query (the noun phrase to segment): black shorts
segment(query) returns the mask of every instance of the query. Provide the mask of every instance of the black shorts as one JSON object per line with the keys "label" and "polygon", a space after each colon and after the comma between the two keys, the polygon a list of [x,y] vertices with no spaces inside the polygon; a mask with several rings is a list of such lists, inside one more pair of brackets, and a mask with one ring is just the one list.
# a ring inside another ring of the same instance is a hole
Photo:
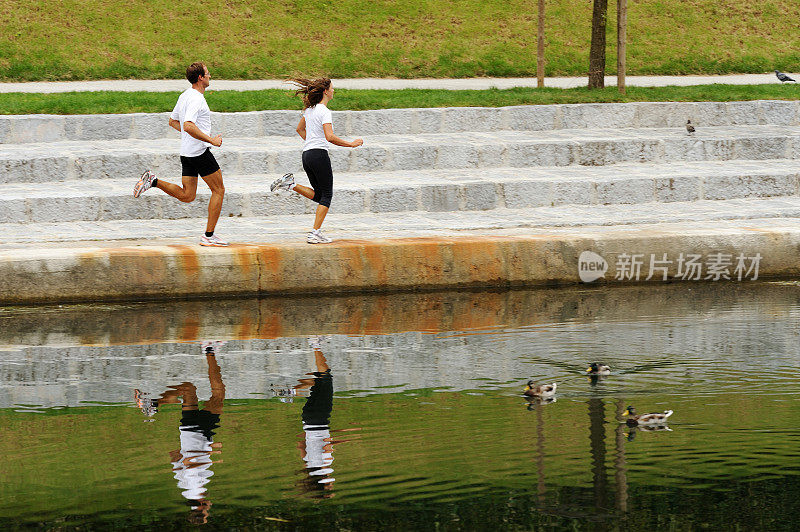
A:
{"label": "black shorts", "polygon": [[208,147],[200,156],[192,157],[180,156],[182,167],[182,176],[199,177],[204,177],[214,173],[221,168]]}
{"label": "black shorts", "polygon": [[304,424],[325,426],[329,425],[332,410],[333,388],[331,372],[329,370],[325,372],[314,372],[314,384],[312,385],[308,399],[302,410],[302,420]]}
{"label": "black shorts", "polygon": [[312,200],[326,207],[330,207],[332,197],[333,177],[331,162],[329,156],[328,151],[324,149],[311,149],[302,152],[302,164],[311,185],[315,193]]}

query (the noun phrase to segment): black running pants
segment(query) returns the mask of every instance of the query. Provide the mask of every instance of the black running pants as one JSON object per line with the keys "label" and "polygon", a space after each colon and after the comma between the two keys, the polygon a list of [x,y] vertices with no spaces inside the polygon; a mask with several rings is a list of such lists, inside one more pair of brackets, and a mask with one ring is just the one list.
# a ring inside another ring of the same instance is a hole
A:
{"label": "black running pants", "polygon": [[333,176],[331,164],[328,151],[324,149],[311,149],[303,152],[302,157],[302,164],[311,185],[315,192],[313,200],[323,206],[330,207],[332,196]]}

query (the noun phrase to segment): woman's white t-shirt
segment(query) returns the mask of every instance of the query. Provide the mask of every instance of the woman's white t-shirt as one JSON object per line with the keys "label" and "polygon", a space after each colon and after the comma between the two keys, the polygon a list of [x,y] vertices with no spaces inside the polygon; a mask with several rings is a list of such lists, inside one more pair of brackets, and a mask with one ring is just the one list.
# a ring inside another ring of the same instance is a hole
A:
{"label": "woman's white t-shirt", "polygon": [[306,124],[306,136],[303,151],[314,149],[323,149],[328,150],[331,144],[326,140],[324,132],[323,125],[327,123],[332,125],[332,113],[324,104],[319,103],[311,107],[307,108],[303,113]]}
{"label": "woman's white t-shirt", "polygon": [[205,134],[211,136],[211,112],[203,94],[193,88],[189,88],[181,94],[176,105],[171,114],[171,118],[180,122],[181,126],[181,141],[180,156],[195,157],[201,155],[211,144],[196,139],[183,130],[184,122],[188,121],[192,122]]}

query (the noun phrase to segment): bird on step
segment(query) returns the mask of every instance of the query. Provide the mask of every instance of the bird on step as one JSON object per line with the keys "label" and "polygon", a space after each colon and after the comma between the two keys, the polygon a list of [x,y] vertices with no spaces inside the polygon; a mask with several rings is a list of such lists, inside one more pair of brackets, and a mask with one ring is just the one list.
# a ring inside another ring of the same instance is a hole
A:
{"label": "bird on step", "polygon": [[590,366],[586,369],[586,373],[593,375],[611,375],[611,369],[609,366],[601,364],[595,362],[590,364]]}
{"label": "bird on step", "polygon": [[628,426],[649,425],[662,425],[666,423],[668,418],[673,414],[673,410],[667,410],[662,413],[653,413],[637,415],[633,406],[628,406],[626,410],[622,415],[625,416],[630,416],[626,419],[626,423]]}
{"label": "bird on step", "polygon": [[557,387],[556,383],[537,385],[531,379],[527,384],[522,394],[529,397],[536,397],[545,398],[554,396],[556,392]]}
{"label": "bird on step", "polygon": [[686,127],[687,132],[690,134],[692,134],[696,132],[695,127],[691,124],[691,120],[687,120]]}
{"label": "bird on step", "polygon": [[788,82],[795,82],[795,80],[787,75],[787,74],[781,72],[777,70],[775,70],[776,77],[783,83]]}

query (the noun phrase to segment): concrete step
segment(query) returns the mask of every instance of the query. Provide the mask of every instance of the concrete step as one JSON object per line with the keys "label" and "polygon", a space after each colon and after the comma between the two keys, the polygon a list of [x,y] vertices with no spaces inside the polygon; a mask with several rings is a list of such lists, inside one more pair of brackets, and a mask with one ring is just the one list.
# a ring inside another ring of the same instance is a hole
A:
{"label": "concrete step", "polygon": [[[455,108],[420,108],[358,111],[333,111],[333,118],[337,131],[344,135],[369,136],[393,132],[399,134],[417,134],[477,131],[618,128],[681,127],[690,119],[699,127],[769,124],[780,125],[800,125],[800,104],[796,101],[776,101],[762,100],[741,102],[655,102],[513,106],[496,108],[459,107]],[[177,133],[167,126],[169,113],[136,113],[109,115],[22,115],[0,116],[0,144],[11,144],[68,141],[93,141],[98,140],[176,138]],[[237,113],[212,113],[212,132],[228,137],[295,136],[294,130],[300,117],[299,109]]]}
{"label": "concrete step", "polygon": [[[564,205],[555,207],[505,208],[488,211],[409,212],[344,214],[332,210],[325,222],[324,231],[337,239],[374,239],[431,236],[445,237],[486,232],[490,234],[546,234],[556,236],[571,229],[584,227],[653,226],[660,224],[702,223],[706,226],[743,221],[756,230],[766,229],[783,219],[797,221],[800,217],[800,197],[779,197],[661,203],[598,205]],[[177,244],[195,245],[205,226],[205,217],[174,220],[151,219],[12,224],[0,223],[0,242],[5,250],[77,245],[89,241],[116,242],[123,241],[125,246]],[[217,228],[218,235],[238,243],[271,243],[302,242],[313,221],[313,214],[252,217],[220,218]]]}
{"label": "concrete step", "polygon": [[[601,166],[625,162],[653,162],[788,159],[800,158],[800,126],[745,125],[700,128],[695,135],[688,135],[684,128],[567,129],[552,131],[519,131],[389,135],[366,136],[364,146],[356,149],[336,148],[330,151],[334,172],[365,172],[429,169],[521,167],[578,165]],[[0,145],[0,183],[57,181],[75,179],[134,178],[148,167],[163,176],[179,176],[178,140],[122,140]],[[225,175],[295,172],[301,171],[301,142],[299,138],[274,137],[230,138],[215,153]]]}
{"label": "concrete step", "polygon": [[[449,211],[483,211],[576,204],[593,205],[733,199],[737,198],[793,196],[800,194],[800,160],[710,161],[665,164],[629,163],[599,167],[572,166],[556,167],[454,169],[359,173],[343,172],[336,175],[332,212],[355,214],[412,211],[434,212]],[[158,190],[150,190],[138,199],[131,197],[135,179],[86,179],[44,183],[16,183],[4,185],[0,201],[0,223],[44,223],[53,222],[199,218],[205,216],[210,192],[203,182],[198,185],[197,199],[192,203],[182,203]],[[270,193],[269,186],[275,175],[227,175],[223,216],[236,217],[295,215],[314,212],[316,205],[294,193]],[[296,175],[299,183],[308,185],[303,173]]]}

